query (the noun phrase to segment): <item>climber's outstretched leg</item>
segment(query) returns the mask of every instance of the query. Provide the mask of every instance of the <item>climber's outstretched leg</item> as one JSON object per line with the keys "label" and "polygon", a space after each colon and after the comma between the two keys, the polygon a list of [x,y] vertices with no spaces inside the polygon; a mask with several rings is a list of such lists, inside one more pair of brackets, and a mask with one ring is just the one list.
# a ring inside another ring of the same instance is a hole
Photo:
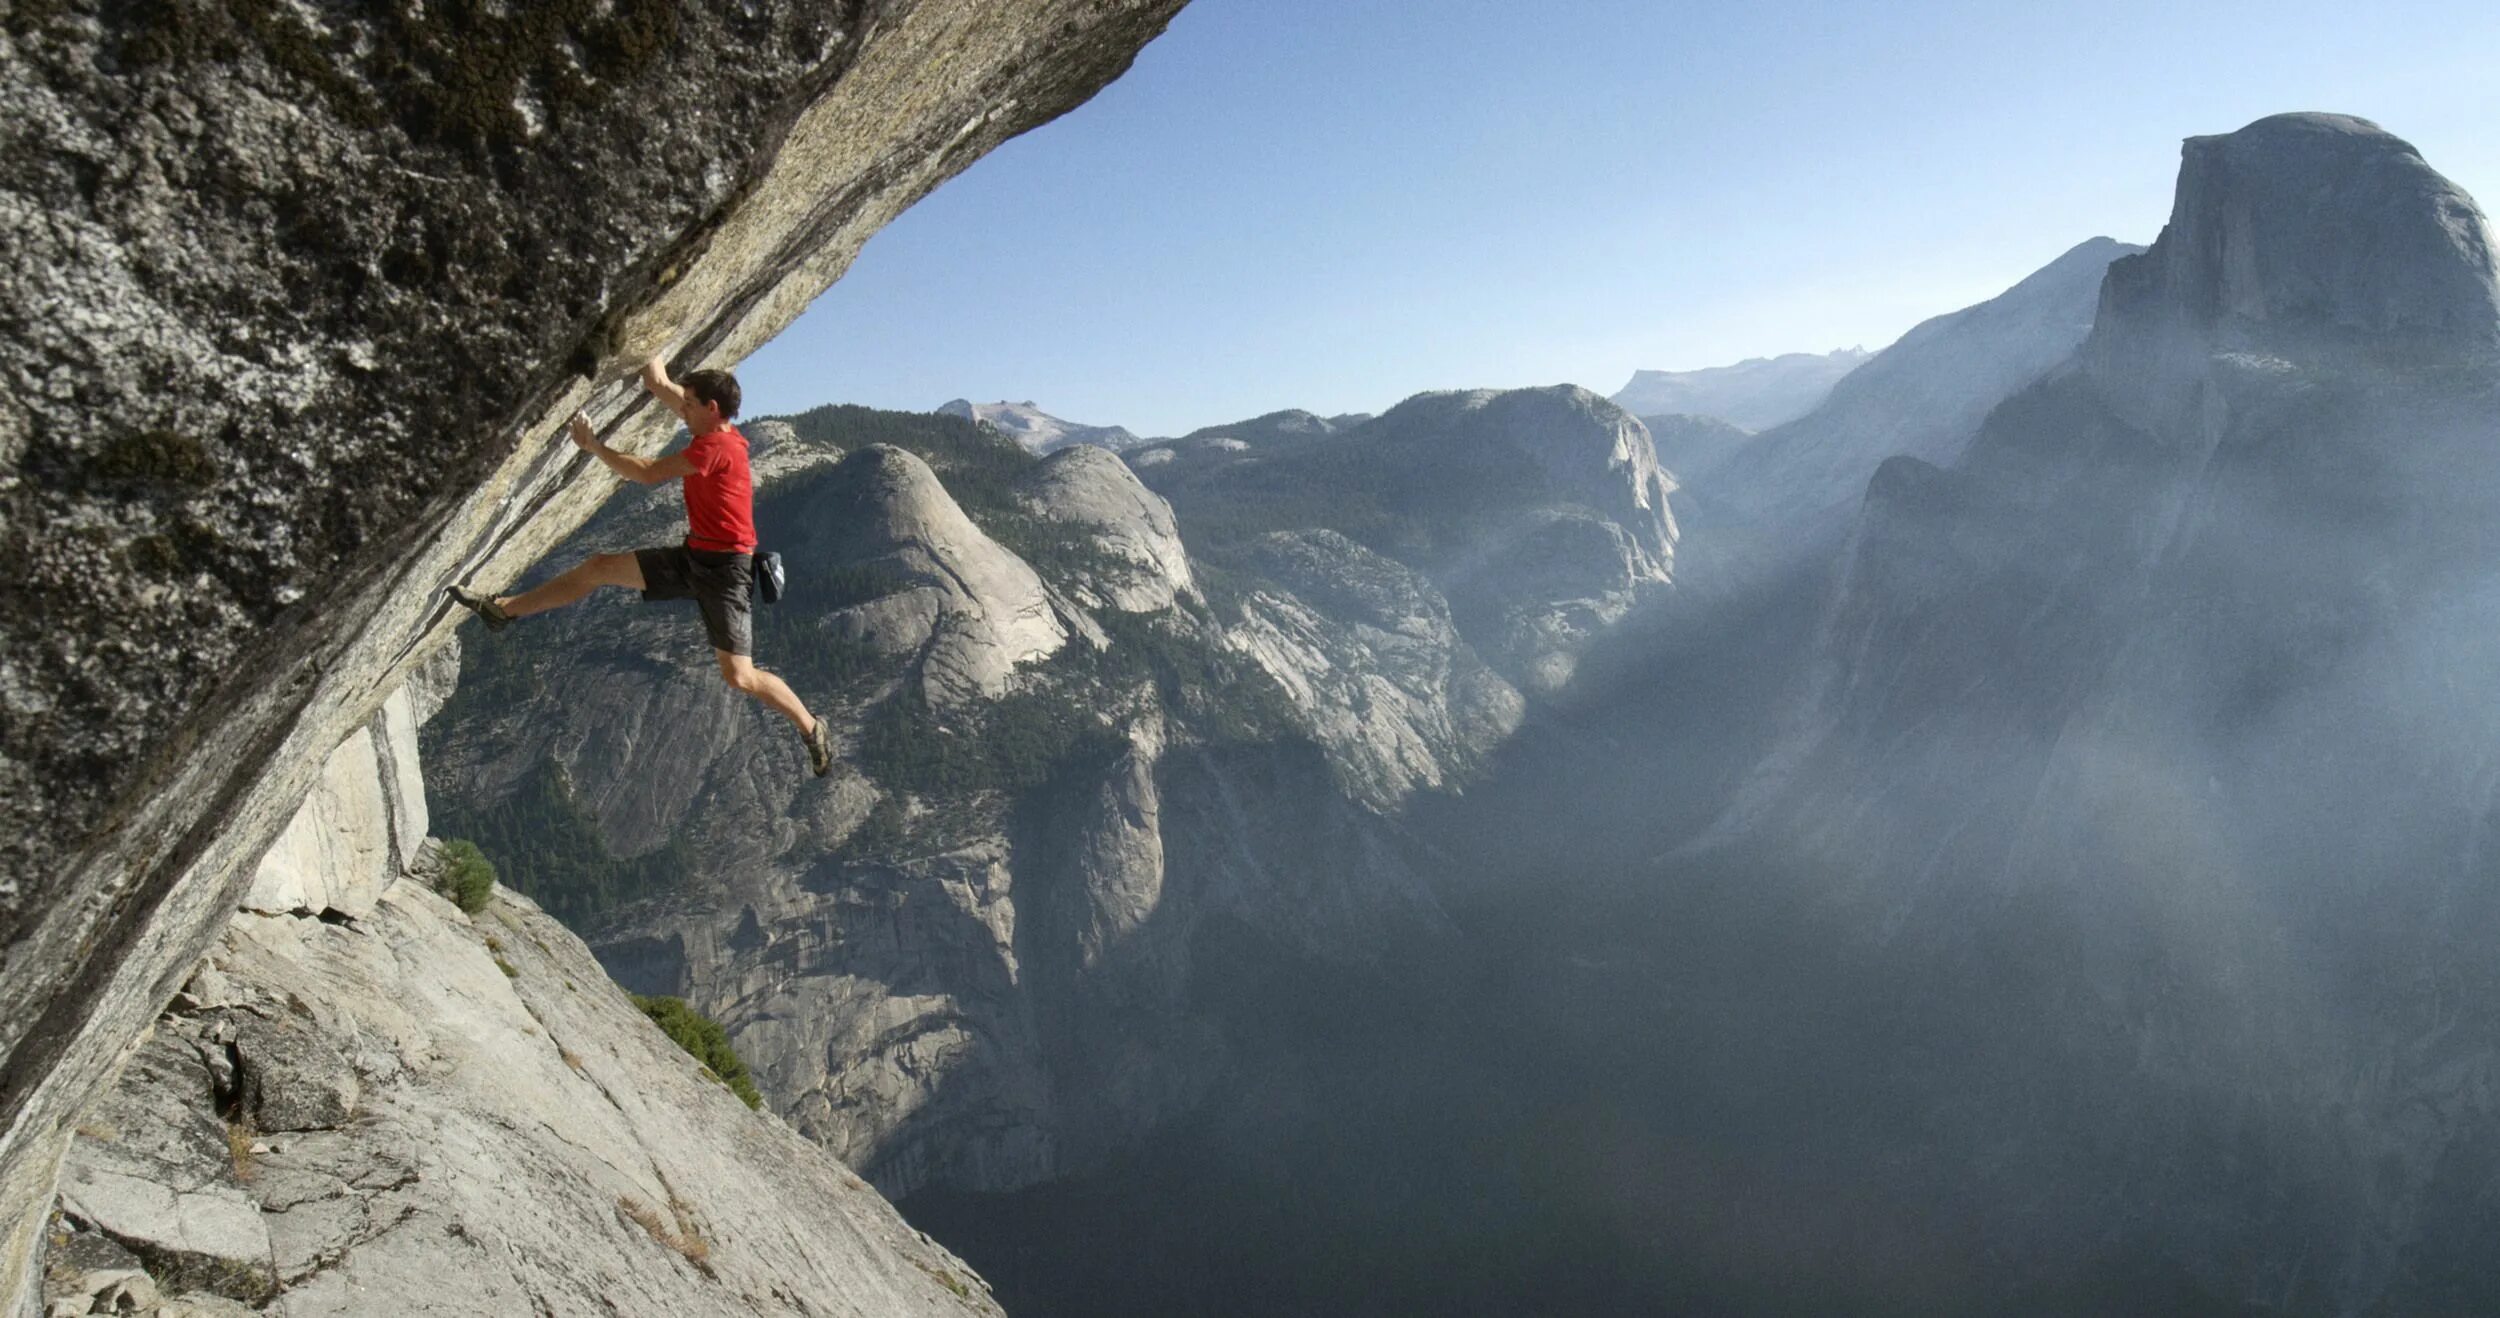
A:
{"label": "climber's outstretched leg", "polygon": [[715,654],[724,681],[733,688],[754,696],[792,722],[803,734],[815,723],[805,706],[783,680],[773,673],[755,666],[749,656],[716,649]]}
{"label": "climber's outstretched leg", "polygon": [[786,683],[775,674],[755,666],[749,656],[716,648],[715,654],[724,681],[734,688],[756,697],[791,721],[801,734],[810,754],[811,767],[817,776],[824,776],[831,768],[832,752],[829,728],[813,716]]}
{"label": "climber's outstretched leg", "polygon": [[576,602],[601,585],[620,587],[641,591],[646,584],[635,554],[618,554],[598,554],[540,586],[516,596],[495,597],[454,585],[446,591],[455,601],[477,613],[490,630],[498,630],[512,620]]}
{"label": "climber's outstretched leg", "polygon": [[518,618],[577,602],[596,588],[603,586],[620,587],[640,591],[645,589],[645,580],[634,553],[596,554],[548,582],[517,596],[499,598],[497,602],[509,617]]}

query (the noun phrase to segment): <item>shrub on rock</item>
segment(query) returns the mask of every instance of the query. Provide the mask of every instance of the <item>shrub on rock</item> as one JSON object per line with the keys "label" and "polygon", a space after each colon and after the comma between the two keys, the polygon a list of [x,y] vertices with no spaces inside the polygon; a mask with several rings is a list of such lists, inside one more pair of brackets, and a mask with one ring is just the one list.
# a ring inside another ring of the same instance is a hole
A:
{"label": "shrub on rock", "polygon": [[634,995],[635,1004],[669,1036],[708,1069],[712,1077],[730,1089],[751,1108],[760,1108],[762,1100],[743,1061],[737,1056],[724,1028],[676,997]]}
{"label": "shrub on rock", "polygon": [[465,912],[474,914],[484,909],[491,898],[498,877],[494,866],[473,843],[462,839],[448,839],[442,845],[443,870],[438,889]]}

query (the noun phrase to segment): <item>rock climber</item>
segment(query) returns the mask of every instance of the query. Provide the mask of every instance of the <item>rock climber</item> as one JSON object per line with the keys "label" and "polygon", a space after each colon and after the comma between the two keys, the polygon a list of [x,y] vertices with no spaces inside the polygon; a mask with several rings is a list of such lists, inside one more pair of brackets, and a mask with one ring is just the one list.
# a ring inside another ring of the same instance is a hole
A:
{"label": "rock climber", "polygon": [[693,598],[698,606],[724,681],[785,715],[802,734],[815,775],[824,776],[833,764],[830,733],[780,677],[753,664],[753,555],[757,546],[747,440],[731,423],[740,408],[741,388],[728,370],[699,370],[672,381],[661,358],[653,357],[641,371],[644,387],[683,421],[693,439],[683,450],[654,459],[614,451],[596,436],[586,416],[577,410],[567,422],[571,440],[625,479],[647,485],[681,479],[689,529],[683,544],[614,554],[597,554],[536,588],[515,596],[494,596],[457,585],[446,588],[452,599],[476,613],[492,633],[515,619],[574,603],[602,585],[639,590],[647,602]]}

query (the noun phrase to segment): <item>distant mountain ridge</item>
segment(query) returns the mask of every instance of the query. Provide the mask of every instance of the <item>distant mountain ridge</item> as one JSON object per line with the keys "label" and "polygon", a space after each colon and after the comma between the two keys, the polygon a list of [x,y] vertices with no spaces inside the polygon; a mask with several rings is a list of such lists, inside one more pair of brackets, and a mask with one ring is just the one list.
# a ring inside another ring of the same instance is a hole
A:
{"label": "distant mountain ridge", "polygon": [[1993,299],[1924,321],[1836,385],[1814,411],[1760,434],[1725,457],[1708,472],[1678,471],[1746,519],[1788,522],[1857,503],[1878,464],[1899,453],[1946,465],[1959,458],[1991,408],[2069,357],[2091,329],[2103,276],[2113,261],[2145,249],[2102,236],[2078,244]]}
{"label": "distant mountain ridge", "polygon": [[1639,416],[1671,414],[1713,418],[1756,432],[1802,416],[1820,404],[1837,382],[1873,356],[1860,346],[1823,354],[1791,353],[1769,358],[1752,358],[1727,366],[1688,371],[1636,370],[1628,383],[1610,399],[1625,410]]}
{"label": "distant mountain ridge", "polygon": [[977,404],[958,397],[934,409],[938,414],[959,417],[986,424],[1033,453],[1041,456],[1075,444],[1090,444],[1117,451],[1139,444],[1139,438],[1123,427],[1088,425],[1064,420],[1039,409],[1032,401]]}
{"label": "distant mountain ridge", "polygon": [[1175,442],[1230,438],[1251,442],[1298,438],[1334,433],[1346,428],[1341,419],[1324,418],[1303,409],[1284,409],[1242,421],[1203,427],[1178,438]]}

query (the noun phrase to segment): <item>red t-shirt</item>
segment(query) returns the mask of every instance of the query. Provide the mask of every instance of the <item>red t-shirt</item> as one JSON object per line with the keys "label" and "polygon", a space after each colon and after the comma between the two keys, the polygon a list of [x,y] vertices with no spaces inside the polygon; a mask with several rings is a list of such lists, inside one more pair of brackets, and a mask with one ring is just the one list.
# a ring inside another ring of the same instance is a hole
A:
{"label": "red t-shirt", "polygon": [[752,484],[747,441],[734,427],[726,426],[696,438],[683,452],[695,470],[682,480],[689,527],[687,548],[716,552],[753,553],[757,543],[752,507]]}

